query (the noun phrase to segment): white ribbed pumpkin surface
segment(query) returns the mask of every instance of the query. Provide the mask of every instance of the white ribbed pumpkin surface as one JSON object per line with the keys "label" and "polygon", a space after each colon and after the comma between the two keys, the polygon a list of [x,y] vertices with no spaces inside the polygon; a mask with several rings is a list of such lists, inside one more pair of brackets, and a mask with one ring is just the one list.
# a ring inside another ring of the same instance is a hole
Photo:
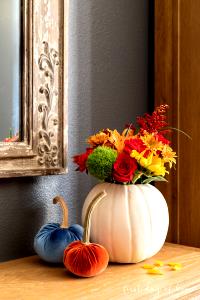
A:
{"label": "white ribbed pumpkin surface", "polygon": [[158,252],[163,245],[166,238],[169,222],[168,208],[165,200],[160,191],[150,184],[125,185],[106,183],[102,183],[97,185],[91,190],[86,199],[83,207],[82,216],[82,221],[84,220],[86,211],[91,200],[100,192],[104,190],[106,191],[107,195],[98,205],[95,209],[92,215],[91,226],[91,232],[90,237],[91,241],[103,245],[107,250],[110,257],[110,261],[124,263],[136,263],[152,256]]}

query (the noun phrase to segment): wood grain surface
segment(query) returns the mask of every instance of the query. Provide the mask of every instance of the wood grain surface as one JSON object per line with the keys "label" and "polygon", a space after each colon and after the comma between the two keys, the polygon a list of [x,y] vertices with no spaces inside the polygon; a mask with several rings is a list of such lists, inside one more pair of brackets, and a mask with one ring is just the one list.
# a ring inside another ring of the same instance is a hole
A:
{"label": "wood grain surface", "polygon": [[170,105],[169,124],[186,132],[192,137],[192,141],[182,134],[173,133],[172,144],[178,155],[176,170],[171,173],[168,184],[161,183],[157,185],[164,195],[168,203],[170,215],[170,226],[168,236],[168,241],[196,247],[200,247],[200,203],[199,174],[200,164],[199,155],[200,151],[199,132],[200,98],[200,25],[200,0],[187,1],[183,0],[164,0],[166,1],[155,0],[155,95],[155,104],[167,103]]}
{"label": "wood grain surface", "polygon": [[[165,1],[155,0],[154,15],[155,19],[154,38],[155,45],[154,46],[154,64],[155,73],[154,80],[155,102],[155,106],[159,106],[160,104],[167,103],[170,108],[168,114],[168,120],[171,127],[179,128],[178,119],[178,92],[177,88],[178,86],[177,82],[178,78],[178,62],[177,57],[178,53],[177,26],[177,14],[178,0],[163,0]],[[169,176],[167,176],[168,183],[163,182],[155,184],[163,194],[168,204],[170,222],[167,240],[171,242],[178,242],[178,203],[179,199],[178,188],[178,169],[179,165],[177,161],[176,170],[172,169]],[[175,131],[170,137],[172,148],[179,154],[178,141],[179,135]]]}
{"label": "wood grain surface", "polygon": [[11,261],[0,264],[0,299],[7,300],[58,300],[74,300],[89,300],[140,299],[150,300],[157,299],[200,299],[200,249],[172,244],[165,244],[161,251],[154,257],[145,261],[145,263],[153,263],[158,259],[164,262],[178,262],[183,264],[183,268],[178,271],[173,271],[167,266],[163,267],[164,275],[149,275],[146,270],[142,268],[143,262],[136,264],[110,264],[104,273],[96,277],[90,278],[78,278],[69,274],[67,270],[61,265],[52,266],[43,262],[36,256],[29,257]]}

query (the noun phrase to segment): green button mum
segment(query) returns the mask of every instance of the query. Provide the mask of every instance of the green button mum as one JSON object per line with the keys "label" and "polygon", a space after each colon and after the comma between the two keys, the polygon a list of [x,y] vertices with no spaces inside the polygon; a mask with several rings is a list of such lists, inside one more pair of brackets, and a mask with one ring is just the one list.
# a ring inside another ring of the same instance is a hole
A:
{"label": "green button mum", "polygon": [[112,172],[113,165],[117,157],[117,151],[111,148],[104,146],[98,146],[88,157],[87,163],[87,168],[90,174],[99,179],[102,180],[110,179]]}

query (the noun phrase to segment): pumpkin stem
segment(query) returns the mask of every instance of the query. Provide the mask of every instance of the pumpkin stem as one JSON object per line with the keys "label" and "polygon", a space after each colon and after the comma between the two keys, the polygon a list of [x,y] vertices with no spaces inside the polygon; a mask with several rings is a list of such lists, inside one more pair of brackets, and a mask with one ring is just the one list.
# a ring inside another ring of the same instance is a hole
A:
{"label": "pumpkin stem", "polygon": [[91,223],[91,216],[93,211],[95,207],[107,194],[104,190],[103,192],[98,193],[93,199],[89,205],[85,216],[84,227],[83,240],[82,238],[83,243],[89,244],[89,239]]}
{"label": "pumpkin stem", "polygon": [[59,203],[62,209],[63,214],[63,218],[62,222],[60,226],[60,228],[68,228],[68,208],[63,197],[59,196],[56,196],[53,200],[53,204],[55,204]]}

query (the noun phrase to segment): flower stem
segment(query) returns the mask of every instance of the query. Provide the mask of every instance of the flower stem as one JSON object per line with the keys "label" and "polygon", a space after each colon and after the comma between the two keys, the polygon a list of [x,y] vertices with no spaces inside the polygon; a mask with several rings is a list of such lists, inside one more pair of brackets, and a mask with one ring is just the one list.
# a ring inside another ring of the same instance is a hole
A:
{"label": "flower stem", "polygon": [[89,239],[91,223],[91,216],[93,211],[95,207],[107,194],[104,190],[103,192],[98,193],[93,199],[89,205],[85,216],[84,227],[83,240],[82,238],[83,243],[89,244]]}
{"label": "flower stem", "polygon": [[170,129],[174,130],[183,134],[188,138],[191,140],[192,140],[191,136],[187,134],[187,133],[182,130],[181,129],[169,126],[165,127],[163,127],[161,131],[165,130]]}

